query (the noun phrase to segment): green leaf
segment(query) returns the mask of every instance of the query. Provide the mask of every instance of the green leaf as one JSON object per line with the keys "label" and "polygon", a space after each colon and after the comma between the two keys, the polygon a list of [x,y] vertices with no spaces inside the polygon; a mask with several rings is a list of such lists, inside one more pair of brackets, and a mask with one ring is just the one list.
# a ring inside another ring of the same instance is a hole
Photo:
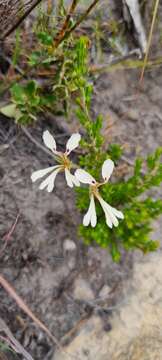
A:
{"label": "green leaf", "polygon": [[97,136],[98,135],[100,135],[100,131],[102,127],[103,119],[103,118],[100,114],[92,124],[92,132],[95,139]]}
{"label": "green leaf", "polygon": [[115,262],[117,262],[117,264],[120,260],[121,259],[121,255],[116,243],[114,242],[112,242],[111,247],[111,254],[114,261]]}
{"label": "green leaf", "polygon": [[32,52],[29,58],[28,63],[30,66],[34,66],[39,64],[41,60],[42,56],[42,53],[39,51],[35,51],[33,52]]}
{"label": "green leaf", "polygon": [[37,85],[36,81],[32,80],[30,81],[26,84],[26,86],[24,90],[26,95],[32,97],[34,94],[35,96],[35,93],[38,87],[38,83]]}
{"label": "green leaf", "polygon": [[13,118],[15,114],[16,106],[15,104],[9,104],[5,106],[1,108],[0,107],[0,112],[6,116],[10,118]]}
{"label": "green leaf", "polygon": [[86,36],[81,36],[79,40],[77,41],[75,49],[76,57],[75,62],[76,60],[76,71],[78,75],[82,75],[82,76],[86,74],[87,72],[87,63],[88,49],[87,45],[89,40],[88,39]]}
{"label": "green leaf", "polygon": [[37,35],[39,40],[40,40],[43,45],[50,46],[53,44],[53,39],[51,35],[48,34],[50,33],[44,32],[39,32]]}
{"label": "green leaf", "polygon": [[23,86],[19,84],[15,83],[11,88],[11,92],[12,96],[14,99],[16,103],[20,104],[24,104],[25,100],[25,95]]}
{"label": "green leaf", "polygon": [[134,176],[137,177],[139,176],[141,171],[142,163],[143,162],[142,159],[138,158],[139,159],[136,159],[134,170]]}
{"label": "green leaf", "polygon": [[147,165],[150,170],[153,170],[155,167],[158,161],[159,161],[162,154],[162,147],[159,147],[155,152],[153,155],[149,155],[147,158]]}
{"label": "green leaf", "polygon": [[5,106],[1,108],[0,107],[0,112],[6,116],[10,118],[15,118],[15,120],[18,120],[22,115],[20,111],[19,110],[18,108],[17,110],[16,104],[9,104]]}
{"label": "green leaf", "polygon": [[110,144],[109,148],[108,149],[108,153],[111,158],[113,161],[117,161],[121,158],[123,151],[122,147],[118,144]]}

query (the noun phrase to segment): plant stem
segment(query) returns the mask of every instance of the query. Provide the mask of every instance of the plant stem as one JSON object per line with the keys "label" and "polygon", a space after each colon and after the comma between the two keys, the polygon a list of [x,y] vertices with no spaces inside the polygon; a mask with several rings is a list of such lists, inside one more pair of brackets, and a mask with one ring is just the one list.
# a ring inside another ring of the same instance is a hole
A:
{"label": "plant stem", "polygon": [[47,5],[47,14],[49,17],[52,13],[53,5],[53,1],[52,0],[48,0]]}
{"label": "plant stem", "polygon": [[65,40],[65,38],[69,37],[72,32],[86,19],[89,14],[97,4],[100,0],[94,0],[93,2],[88,8],[85,12],[76,22],[70,29],[67,29],[67,31],[65,31],[62,37],[59,41],[60,42],[56,41],[55,46],[56,47],[58,47],[59,46],[61,42]]}
{"label": "plant stem", "polygon": [[148,42],[145,56],[143,66],[141,73],[140,79],[139,82],[141,84],[143,80],[144,75],[146,66],[147,66],[148,57],[151,44],[153,33],[154,28],[157,14],[158,9],[159,5],[159,0],[156,0],[155,6],[154,9],[152,21],[150,30]]}
{"label": "plant stem", "polygon": [[62,40],[62,38],[63,38],[65,34],[67,29],[68,29],[70,20],[72,15],[73,14],[78,3],[78,0],[72,0],[72,3],[71,4],[68,12],[64,22],[62,28],[57,36],[55,40],[55,47],[57,48]]}

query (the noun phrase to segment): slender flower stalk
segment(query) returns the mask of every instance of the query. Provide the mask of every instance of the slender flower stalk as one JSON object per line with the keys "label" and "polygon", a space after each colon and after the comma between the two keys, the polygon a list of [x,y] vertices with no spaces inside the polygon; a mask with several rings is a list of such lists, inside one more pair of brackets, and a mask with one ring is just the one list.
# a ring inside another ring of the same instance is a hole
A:
{"label": "slender flower stalk", "polygon": [[90,185],[89,186],[90,194],[90,204],[88,210],[83,219],[83,225],[87,227],[90,223],[92,227],[95,227],[97,223],[97,218],[95,204],[95,198],[98,200],[104,212],[107,226],[111,228],[114,226],[116,227],[120,224],[119,223],[118,219],[123,219],[124,217],[123,213],[120,211],[109,205],[101,196],[99,192],[99,187],[107,183],[112,173],[114,168],[114,164],[112,160],[109,159],[105,161],[104,162],[102,166],[102,174],[103,180],[102,182],[98,182],[87,172],[85,170],[79,169],[76,170],[75,175],[79,182]]}
{"label": "slender flower stalk", "polygon": [[80,182],[79,181],[70,171],[72,167],[72,164],[68,157],[73,150],[78,147],[81,137],[79,133],[73,133],[67,142],[65,152],[63,152],[57,151],[56,142],[54,138],[47,129],[43,134],[43,139],[45,146],[51,150],[52,154],[57,162],[60,164],[58,165],[52,166],[44,169],[38,170],[32,173],[31,178],[32,182],[34,182],[39,179],[43,178],[45,175],[50,174],[44,181],[40,184],[39,189],[42,190],[46,188],[48,192],[52,192],[55,184],[55,180],[58,173],[60,172],[64,172],[65,174],[65,178],[68,186],[72,188],[75,184],[75,186],[80,186]]}

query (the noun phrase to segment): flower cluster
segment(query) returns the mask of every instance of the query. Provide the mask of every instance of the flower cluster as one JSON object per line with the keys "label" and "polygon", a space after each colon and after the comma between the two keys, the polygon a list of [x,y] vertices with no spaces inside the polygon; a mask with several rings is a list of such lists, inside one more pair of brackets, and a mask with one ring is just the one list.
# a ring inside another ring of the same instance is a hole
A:
{"label": "flower cluster", "polygon": [[76,178],[81,182],[89,185],[90,201],[89,209],[88,210],[84,217],[83,221],[83,225],[87,227],[90,223],[92,227],[96,227],[97,219],[95,205],[95,198],[98,200],[105,214],[106,222],[107,226],[111,228],[114,224],[115,228],[119,224],[118,219],[123,219],[124,217],[122,212],[112,207],[106,202],[104,201],[99,192],[99,187],[107,183],[113,171],[114,165],[113,161],[109,159],[105,160],[102,166],[102,173],[103,181],[101,182],[97,182],[89,173],[84,170],[80,169],[77,169],[75,173]]}
{"label": "flower cluster", "polygon": [[59,172],[65,172],[65,176],[66,180],[68,186],[72,188],[75,184],[75,186],[80,186],[79,182],[75,176],[71,174],[70,169],[72,168],[72,164],[68,157],[71,152],[79,145],[79,142],[81,138],[80,134],[76,133],[72,134],[66,145],[66,149],[65,152],[63,152],[57,151],[56,142],[54,138],[50,133],[47,129],[43,134],[43,140],[46,147],[50,149],[55,158],[55,160],[60,164],[58,165],[52,166],[45,169],[36,171],[32,173],[31,178],[32,181],[34,182],[48,174],[51,174],[40,184],[39,189],[42,190],[46,188],[48,192],[52,192],[54,187],[56,177]]}
{"label": "flower cluster", "polygon": [[111,228],[114,226],[118,226],[119,222],[118,219],[123,219],[124,217],[123,213],[108,204],[101,196],[99,192],[99,188],[103,185],[107,183],[113,171],[114,167],[113,161],[109,159],[105,160],[102,166],[102,174],[103,182],[97,182],[89,173],[82,169],[77,169],[73,175],[70,170],[73,168],[73,164],[69,158],[70,153],[78,147],[81,137],[79,133],[75,133],[71,136],[67,142],[65,152],[57,151],[56,141],[47,129],[43,134],[43,140],[46,147],[50,149],[58,165],[53,166],[40,170],[33,172],[31,176],[31,179],[33,182],[44,177],[48,174],[51,174],[46,177],[40,185],[38,189],[42,190],[46,188],[48,192],[52,192],[54,188],[55,182],[56,177],[59,172],[64,172],[66,181],[68,186],[72,188],[74,186],[80,186],[80,182],[81,183],[89,185],[90,203],[88,210],[83,219],[83,225],[87,227],[90,223],[92,227],[95,227],[97,223],[97,218],[95,206],[95,199],[98,200],[104,212],[107,226]]}

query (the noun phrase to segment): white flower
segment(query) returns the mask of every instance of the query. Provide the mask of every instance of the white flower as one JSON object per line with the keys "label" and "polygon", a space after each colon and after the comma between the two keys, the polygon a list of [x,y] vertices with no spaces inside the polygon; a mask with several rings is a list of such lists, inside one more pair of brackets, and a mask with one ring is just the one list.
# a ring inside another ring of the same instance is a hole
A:
{"label": "white flower", "polygon": [[112,228],[113,224],[116,227],[119,223],[118,219],[123,219],[124,217],[123,213],[115,208],[110,206],[109,204],[104,201],[99,192],[98,188],[106,183],[107,183],[112,173],[114,168],[114,164],[112,160],[109,159],[103,162],[102,171],[103,182],[97,182],[89,173],[84,170],[80,169],[77,169],[75,173],[76,178],[82,183],[91,185],[90,186],[90,204],[88,210],[83,219],[83,225],[87,227],[90,223],[92,227],[95,227],[97,223],[97,219],[95,205],[95,198],[98,200],[105,214],[106,223],[108,227]]}
{"label": "white flower", "polygon": [[31,178],[32,182],[34,182],[39,179],[44,177],[45,175],[50,174],[44,181],[40,184],[39,189],[42,190],[46,188],[48,192],[52,192],[53,188],[54,188],[55,180],[56,177],[59,172],[64,171],[65,173],[65,178],[68,186],[72,188],[75,184],[75,186],[80,186],[80,182],[79,181],[70,171],[72,165],[68,157],[69,155],[79,144],[81,137],[79,133],[74,133],[69,139],[66,145],[66,150],[64,153],[57,151],[56,142],[54,138],[47,129],[43,134],[43,139],[44,143],[52,152],[53,153],[56,160],[59,164],[59,165],[52,166],[45,169],[36,171],[32,173]]}

